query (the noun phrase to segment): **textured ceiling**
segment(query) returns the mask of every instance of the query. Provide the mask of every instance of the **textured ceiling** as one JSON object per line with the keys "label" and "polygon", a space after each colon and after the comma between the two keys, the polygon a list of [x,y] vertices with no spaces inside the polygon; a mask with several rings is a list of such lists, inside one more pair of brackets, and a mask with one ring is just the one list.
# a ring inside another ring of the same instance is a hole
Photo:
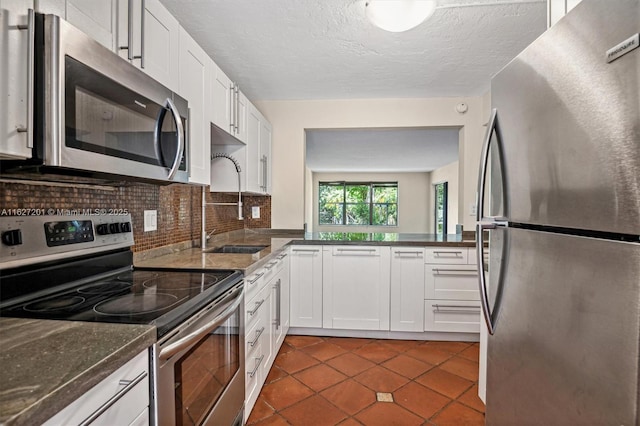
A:
{"label": "textured ceiling", "polygon": [[306,166],[315,172],[422,172],[431,171],[458,160],[458,148],[459,130],[453,128],[431,129],[354,129],[306,130]]}
{"label": "textured ceiling", "polygon": [[433,97],[478,96],[488,90],[490,78],[546,29],[546,0],[441,0],[434,15],[418,27],[403,33],[390,33],[377,28],[368,22],[364,15],[365,0],[160,0],[228,76],[238,83],[245,94],[252,100]]}

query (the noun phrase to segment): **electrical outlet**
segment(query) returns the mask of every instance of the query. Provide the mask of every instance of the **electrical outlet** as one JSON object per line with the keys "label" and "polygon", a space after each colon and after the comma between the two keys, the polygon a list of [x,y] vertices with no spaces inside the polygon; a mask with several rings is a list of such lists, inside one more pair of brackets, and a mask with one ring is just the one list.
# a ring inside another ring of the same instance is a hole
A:
{"label": "electrical outlet", "polygon": [[157,210],[145,210],[144,213],[144,232],[154,231],[157,230]]}
{"label": "electrical outlet", "polygon": [[470,204],[470,216],[475,216],[477,212],[476,209],[477,207],[475,203],[471,203],[473,204]]}
{"label": "electrical outlet", "polygon": [[259,219],[260,217],[260,207],[258,206],[254,206],[251,208],[252,218],[253,219]]}

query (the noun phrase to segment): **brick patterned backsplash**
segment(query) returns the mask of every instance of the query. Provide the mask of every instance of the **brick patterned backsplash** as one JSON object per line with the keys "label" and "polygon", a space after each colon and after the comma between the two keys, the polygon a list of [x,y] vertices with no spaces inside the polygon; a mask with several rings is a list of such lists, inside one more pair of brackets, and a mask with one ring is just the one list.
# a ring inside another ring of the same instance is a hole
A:
{"label": "brick patterned backsplash", "polygon": [[[95,209],[126,209],[131,213],[135,243],[132,251],[137,252],[187,241],[199,244],[201,228],[201,187],[183,184],[159,185],[142,183],[120,182],[115,185],[89,184],[85,178],[81,183],[55,183],[24,181],[15,182],[9,181],[0,181],[0,212],[4,209],[56,209],[72,210]],[[243,196],[245,220],[236,220],[237,208],[233,206],[207,206],[206,215],[206,226],[208,231],[215,228],[215,234],[246,228],[271,228],[271,198],[267,196]],[[157,231],[144,232],[143,222],[144,210],[158,210]],[[237,202],[237,195],[222,193],[210,193],[206,187],[207,200],[213,202]],[[261,219],[251,219],[251,206],[261,206]]]}

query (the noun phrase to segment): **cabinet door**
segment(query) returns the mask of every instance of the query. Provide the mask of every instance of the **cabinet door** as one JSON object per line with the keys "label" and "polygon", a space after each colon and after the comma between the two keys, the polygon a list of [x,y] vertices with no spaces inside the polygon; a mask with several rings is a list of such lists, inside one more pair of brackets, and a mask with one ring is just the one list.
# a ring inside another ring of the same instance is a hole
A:
{"label": "cabinet door", "polygon": [[393,247],[391,251],[391,300],[390,327],[391,331],[409,331],[422,332],[424,328],[424,249],[413,247]]}
{"label": "cabinet door", "polygon": [[247,139],[247,124],[248,110],[249,102],[247,98],[242,92],[238,90],[236,94],[235,129],[235,137],[241,141],[246,143]]}
{"label": "cabinet door", "polygon": [[275,300],[272,293],[272,280],[262,289],[260,299],[264,299],[265,303],[261,308],[261,319],[262,325],[266,328],[263,334],[262,347],[264,358],[261,364],[262,376],[262,383],[267,376],[275,358],[273,328],[272,326],[275,314]]}
{"label": "cabinet door", "polygon": [[249,104],[247,115],[247,130],[246,161],[246,173],[247,191],[257,193],[263,192],[261,188],[260,134],[261,122],[261,115],[253,104]]}
{"label": "cabinet door", "polygon": [[[141,25],[142,41],[142,58],[133,63],[141,67],[143,71],[170,89],[178,91],[179,61],[179,36],[180,26],[178,22],[158,0],[143,0],[144,8],[142,22],[135,25]],[[134,34],[138,31],[134,25]]]}
{"label": "cabinet door", "polygon": [[28,111],[33,107],[28,104],[33,101],[28,97],[33,87],[29,80],[29,53],[33,53],[33,47],[29,47],[29,31],[16,29],[17,25],[28,25],[28,8],[33,8],[33,2],[20,0],[0,0],[0,25],[1,37],[3,41],[0,45],[0,54],[3,58],[2,63],[3,72],[0,81],[0,92],[2,96],[2,107],[0,115],[0,159],[25,159],[31,157],[33,126],[29,119]]}
{"label": "cabinet door", "polygon": [[330,328],[364,330],[390,330],[390,247],[358,246],[323,246],[323,328]]}
{"label": "cabinet door", "polygon": [[115,51],[116,49],[116,40],[117,0],[66,0],[66,20],[79,29],[90,36],[109,49]]}
{"label": "cabinet door", "polygon": [[260,178],[262,192],[266,194],[271,194],[271,154],[272,132],[272,126],[261,114],[260,141],[260,162],[261,180]]}
{"label": "cabinet door", "polygon": [[323,289],[322,276],[322,246],[295,246],[291,247],[290,262],[290,327],[322,327],[322,293]]}
{"label": "cabinet door", "polygon": [[232,90],[233,85],[231,80],[218,66],[214,64],[215,72],[215,78],[213,82],[212,99],[212,109],[213,123],[226,132],[231,133],[231,112],[233,89]]}
{"label": "cabinet door", "polygon": [[289,253],[284,253],[280,256],[283,263],[283,267],[280,273],[281,283],[281,318],[282,330],[283,330],[281,338],[278,344],[278,348],[281,346],[288,331],[290,324],[290,260]]}
{"label": "cabinet door", "polygon": [[179,93],[189,101],[189,131],[188,135],[189,183],[210,184],[210,159],[211,151],[208,112],[208,94],[211,89],[211,81],[212,61],[202,49],[189,35],[184,29],[180,27],[180,86]]}

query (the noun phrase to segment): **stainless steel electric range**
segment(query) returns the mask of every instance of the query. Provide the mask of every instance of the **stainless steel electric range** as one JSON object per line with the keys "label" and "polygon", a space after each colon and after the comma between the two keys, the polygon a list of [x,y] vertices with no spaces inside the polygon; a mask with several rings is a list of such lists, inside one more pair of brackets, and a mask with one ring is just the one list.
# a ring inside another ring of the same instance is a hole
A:
{"label": "stainless steel electric range", "polygon": [[134,268],[131,247],[134,242],[130,215],[70,215],[66,216],[25,216],[0,217],[0,316],[62,320],[156,325],[159,341],[150,349],[150,365],[153,377],[151,392],[153,424],[166,425],[242,424],[244,393],[244,355],[243,276],[241,272],[229,270],[187,270]]}

